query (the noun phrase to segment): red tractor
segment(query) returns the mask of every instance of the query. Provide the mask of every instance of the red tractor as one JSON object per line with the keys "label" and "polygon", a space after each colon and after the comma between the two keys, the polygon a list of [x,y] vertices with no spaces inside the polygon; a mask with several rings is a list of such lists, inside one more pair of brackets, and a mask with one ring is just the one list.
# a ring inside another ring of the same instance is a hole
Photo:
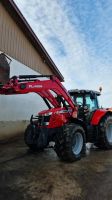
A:
{"label": "red tractor", "polygon": [[24,136],[25,142],[32,151],[38,151],[42,150],[48,146],[51,141],[55,141],[55,146],[54,148],[59,158],[66,161],[72,162],[77,160],[81,158],[85,154],[86,146],[86,142],[92,142],[98,147],[102,149],[112,149],[112,109],[103,109],[99,107],[97,97],[101,94],[98,92],[87,90],[72,90],[68,92],[56,77],[47,75],[48,76],[40,75],[22,75],[18,77],[15,76],[10,79],[7,84],[0,84],[0,94],[10,95],[23,94],[34,92],[40,95],[46,104],[49,109],[39,112],[35,117],[31,115],[30,123],[26,129]]}

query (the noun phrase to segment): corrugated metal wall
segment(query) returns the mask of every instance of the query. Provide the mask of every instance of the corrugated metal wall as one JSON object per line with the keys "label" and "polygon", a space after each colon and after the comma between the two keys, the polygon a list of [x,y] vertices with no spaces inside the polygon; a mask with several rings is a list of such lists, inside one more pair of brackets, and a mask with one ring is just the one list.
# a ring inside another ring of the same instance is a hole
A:
{"label": "corrugated metal wall", "polygon": [[19,61],[25,65],[28,66],[36,71],[37,71],[42,74],[53,74],[49,67],[43,61],[35,49],[22,32],[17,25],[4,8],[0,2],[0,51],[4,52],[15,59]]}

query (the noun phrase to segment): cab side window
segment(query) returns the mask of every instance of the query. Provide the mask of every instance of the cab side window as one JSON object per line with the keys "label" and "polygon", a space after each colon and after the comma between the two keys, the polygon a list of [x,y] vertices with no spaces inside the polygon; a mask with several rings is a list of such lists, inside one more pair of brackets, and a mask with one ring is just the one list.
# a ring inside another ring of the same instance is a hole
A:
{"label": "cab side window", "polygon": [[86,95],[86,104],[88,108],[92,111],[98,108],[96,97],[95,99],[91,99],[90,95]]}
{"label": "cab side window", "polygon": [[78,96],[74,95],[73,97],[72,95],[72,100],[73,100],[75,104],[82,105],[83,105],[83,97],[82,96]]}
{"label": "cab side window", "polygon": [[83,97],[79,97],[81,96],[77,97],[76,98],[76,103],[80,105],[82,104],[83,106]]}

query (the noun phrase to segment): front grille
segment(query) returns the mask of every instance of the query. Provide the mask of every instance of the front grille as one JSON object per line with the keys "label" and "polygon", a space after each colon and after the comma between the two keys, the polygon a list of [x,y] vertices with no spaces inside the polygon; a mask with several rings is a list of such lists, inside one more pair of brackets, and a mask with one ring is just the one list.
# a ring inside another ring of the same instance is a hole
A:
{"label": "front grille", "polygon": [[43,126],[48,125],[50,120],[50,116],[38,116],[38,121],[39,125]]}

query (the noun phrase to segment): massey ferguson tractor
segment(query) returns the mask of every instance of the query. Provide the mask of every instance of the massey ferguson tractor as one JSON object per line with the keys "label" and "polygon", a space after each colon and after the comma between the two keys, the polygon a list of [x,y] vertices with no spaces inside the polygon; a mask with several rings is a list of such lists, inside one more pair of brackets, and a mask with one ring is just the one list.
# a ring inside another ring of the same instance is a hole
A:
{"label": "massey ferguson tractor", "polygon": [[61,83],[55,76],[43,75],[20,75],[19,77],[15,76],[9,79],[9,81],[5,84],[0,83],[0,95],[10,95],[25,94],[29,93],[34,92],[41,96],[49,109],[39,112],[36,116],[31,115],[30,123],[26,129],[24,136],[25,144],[33,151],[38,151],[42,150],[48,146],[51,141],[55,142],[54,149],[60,159],[65,161],[72,162],[77,160],[81,158],[85,153],[86,147],[86,143],[89,142],[94,143],[98,147],[102,149],[112,149],[112,110],[100,108],[98,104],[98,96],[101,94],[98,92],[87,90],[72,90],[68,92]]}

